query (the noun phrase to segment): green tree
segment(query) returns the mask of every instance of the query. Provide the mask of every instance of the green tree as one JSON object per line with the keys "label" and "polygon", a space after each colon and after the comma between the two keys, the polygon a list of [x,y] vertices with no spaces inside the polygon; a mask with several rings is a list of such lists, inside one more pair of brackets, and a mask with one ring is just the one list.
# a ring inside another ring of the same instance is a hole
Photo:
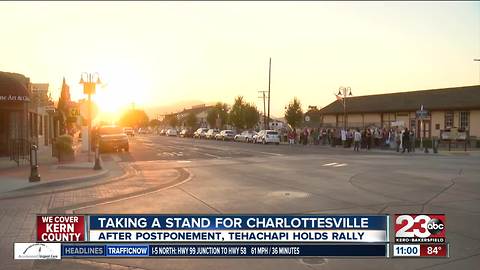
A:
{"label": "green tree", "polygon": [[238,129],[243,129],[245,125],[245,110],[246,104],[242,96],[238,96],[235,100],[233,105],[230,111],[229,116],[230,123],[231,123]]}
{"label": "green tree", "polygon": [[246,104],[245,110],[244,113],[245,121],[244,119],[245,125],[245,127],[248,129],[252,129],[258,122],[260,118],[260,114],[255,105],[251,104]]}
{"label": "green tree", "polygon": [[174,128],[179,124],[179,122],[177,116],[174,114],[170,114],[172,115],[166,115],[164,119],[164,123],[165,123],[170,126]]}
{"label": "green tree", "polygon": [[138,109],[131,109],[122,114],[118,122],[120,125],[125,126],[136,127],[134,128],[147,126],[149,123],[149,119],[145,111]]}
{"label": "green tree", "polygon": [[195,129],[197,126],[197,119],[196,115],[192,112],[191,112],[186,116],[185,121],[185,125],[190,128],[193,129]]}
{"label": "green tree", "polygon": [[311,126],[319,126],[321,121],[321,115],[320,110],[318,110],[316,106],[309,106],[309,110],[305,113],[305,116],[309,116],[309,120],[308,124]]}
{"label": "green tree", "polygon": [[218,116],[217,110],[214,108],[212,108],[207,111],[207,115],[206,119],[208,124],[210,127],[214,127],[216,124],[216,120]]}
{"label": "green tree", "polygon": [[285,112],[285,118],[288,124],[293,128],[298,127],[301,122],[302,122],[303,118],[303,111],[302,111],[300,102],[295,96],[294,98],[289,104]]}
{"label": "green tree", "polygon": [[154,127],[160,126],[161,123],[162,122],[157,119],[152,119],[151,121],[150,119],[149,126]]}
{"label": "green tree", "polygon": [[[207,123],[208,123],[210,127],[222,128],[227,122],[228,118],[228,112],[229,108],[227,104],[225,103],[217,102],[215,106],[207,111]],[[218,125],[217,123],[217,118],[219,121]]]}

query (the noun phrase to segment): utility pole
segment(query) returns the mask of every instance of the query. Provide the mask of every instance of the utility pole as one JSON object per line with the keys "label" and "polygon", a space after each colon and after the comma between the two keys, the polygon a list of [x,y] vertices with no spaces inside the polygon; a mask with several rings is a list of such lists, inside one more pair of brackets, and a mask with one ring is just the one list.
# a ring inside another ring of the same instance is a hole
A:
{"label": "utility pole", "polygon": [[269,63],[269,73],[268,90],[268,110],[267,123],[267,127],[269,126],[270,116],[271,93],[270,89],[271,83],[271,58],[270,56]]}
{"label": "utility pole", "polygon": [[[473,61],[480,62],[480,58],[476,59],[473,59]],[[480,81],[480,72],[479,74],[479,83]]]}
{"label": "utility pole", "polygon": [[262,93],[262,96],[257,98],[263,98],[263,111],[264,125],[264,129],[267,129],[266,116],[266,103],[265,98],[266,100],[266,93],[269,91],[259,91],[257,92]]}

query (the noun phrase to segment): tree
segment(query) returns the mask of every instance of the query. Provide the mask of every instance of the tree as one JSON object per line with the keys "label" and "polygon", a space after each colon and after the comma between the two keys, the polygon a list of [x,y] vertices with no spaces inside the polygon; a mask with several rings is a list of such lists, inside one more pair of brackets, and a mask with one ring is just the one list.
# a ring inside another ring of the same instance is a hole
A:
{"label": "tree", "polygon": [[148,125],[149,121],[147,114],[143,110],[137,109],[130,109],[123,114],[118,121],[120,125],[124,126],[128,126],[136,128],[139,127],[143,127],[147,125]]}
{"label": "tree", "polygon": [[151,121],[150,119],[149,126],[153,127],[160,126],[161,123],[162,122],[157,119],[152,119]]}
{"label": "tree", "polygon": [[191,112],[186,116],[185,121],[185,125],[190,128],[193,129],[195,129],[197,126],[197,119],[196,115],[192,112]]}
{"label": "tree", "polygon": [[229,114],[229,119],[232,124],[238,129],[243,129],[245,125],[245,109],[246,105],[244,101],[242,96],[238,96],[235,100],[233,105]]}
{"label": "tree", "polygon": [[309,117],[309,119],[308,124],[311,126],[319,126],[321,122],[321,115],[320,110],[318,110],[316,106],[309,106],[309,107],[308,111],[304,115]]}
{"label": "tree", "polygon": [[59,116],[60,120],[60,134],[64,134],[67,133],[67,127],[68,129],[67,120],[68,115],[69,117],[70,111],[70,105],[71,101],[70,90],[69,86],[66,83],[65,78],[63,78],[61,92],[57,105],[57,112]]}
{"label": "tree", "polygon": [[[207,121],[210,127],[222,128],[227,122],[228,118],[228,111],[229,109],[227,104],[225,103],[217,102],[215,106],[207,111]],[[218,121],[219,123],[216,122]]]}
{"label": "tree", "polygon": [[217,112],[215,108],[212,108],[207,111],[207,115],[206,119],[208,124],[210,127],[214,127],[216,124],[216,120],[218,116]]}
{"label": "tree", "polygon": [[174,114],[169,114],[171,115],[166,115],[164,119],[164,123],[165,123],[170,126],[174,128],[179,124],[179,122],[177,116]]}
{"label": "tree", "polygon": [[295,96],[294,98],[289,104],[285,112],[285,118],[288,124],[293,128],[298,127],[299,125],[302,121],[303,115],[303,111],[302,111],[300,102]]}
{"label": "tree", "polygon": [[245,118],[244,123],[245,121],[245,127],[248,129],[252,129],[258,122],[260,118],[260,114],[255,105],[251,104],[246,104],[245,110],[244,112]]}

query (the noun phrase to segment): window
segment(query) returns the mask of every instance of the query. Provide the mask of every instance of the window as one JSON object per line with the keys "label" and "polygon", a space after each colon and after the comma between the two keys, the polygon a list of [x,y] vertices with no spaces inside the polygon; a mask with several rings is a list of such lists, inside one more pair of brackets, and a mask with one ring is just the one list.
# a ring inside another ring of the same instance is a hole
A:
{"label": "window", "polygon": [[410,119],[410,130],[416,130],[416,119]]}
{"label": "window", "polygon": [[469,112],[467,112],[463,111],[465,112],[460,112],[460,122],[459,120],[460,125],[460,129],[467,130],[469,129]]}
{"label": "window", "polygon": [[454,112],[452,111],[446,111],[445,114],[444,118],[445,122],[444,123],[444,127],[445,129],[449,129],[453,127],[454,121]]}
{"label": "window", "polygon": [[39,129],[39,135],[43,135],[43,118],[40,114],[39,119],[39,126],[38,131]]}

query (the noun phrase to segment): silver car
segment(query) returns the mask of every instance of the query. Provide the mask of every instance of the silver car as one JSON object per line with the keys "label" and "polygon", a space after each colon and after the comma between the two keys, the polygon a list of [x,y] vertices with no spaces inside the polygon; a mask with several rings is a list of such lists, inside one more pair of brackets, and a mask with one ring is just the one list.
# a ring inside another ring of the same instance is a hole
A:
{"label": "silver car", "polygon": [[215,139],[220,140],[224,140],[222,141],[229,140],[233,140],[235,136],[235,132],[232,130],[223,130],[215,136]]}
{"label": "silver car", "polygon": [[215,139],[215,137],[219,132],[219,130],[217,129],[210,129],[206,132],[205,137],[207,139]]}
{"label": "silver car", "polygon": [[245,142],[250,143],[248,142],[253,142],[253,138],[256,134],[256,132],[254,131],[250,131],[246,130],[248,131],[243,131],[242,133],[235,135],[234,140],[237,141],[241,142]]}

